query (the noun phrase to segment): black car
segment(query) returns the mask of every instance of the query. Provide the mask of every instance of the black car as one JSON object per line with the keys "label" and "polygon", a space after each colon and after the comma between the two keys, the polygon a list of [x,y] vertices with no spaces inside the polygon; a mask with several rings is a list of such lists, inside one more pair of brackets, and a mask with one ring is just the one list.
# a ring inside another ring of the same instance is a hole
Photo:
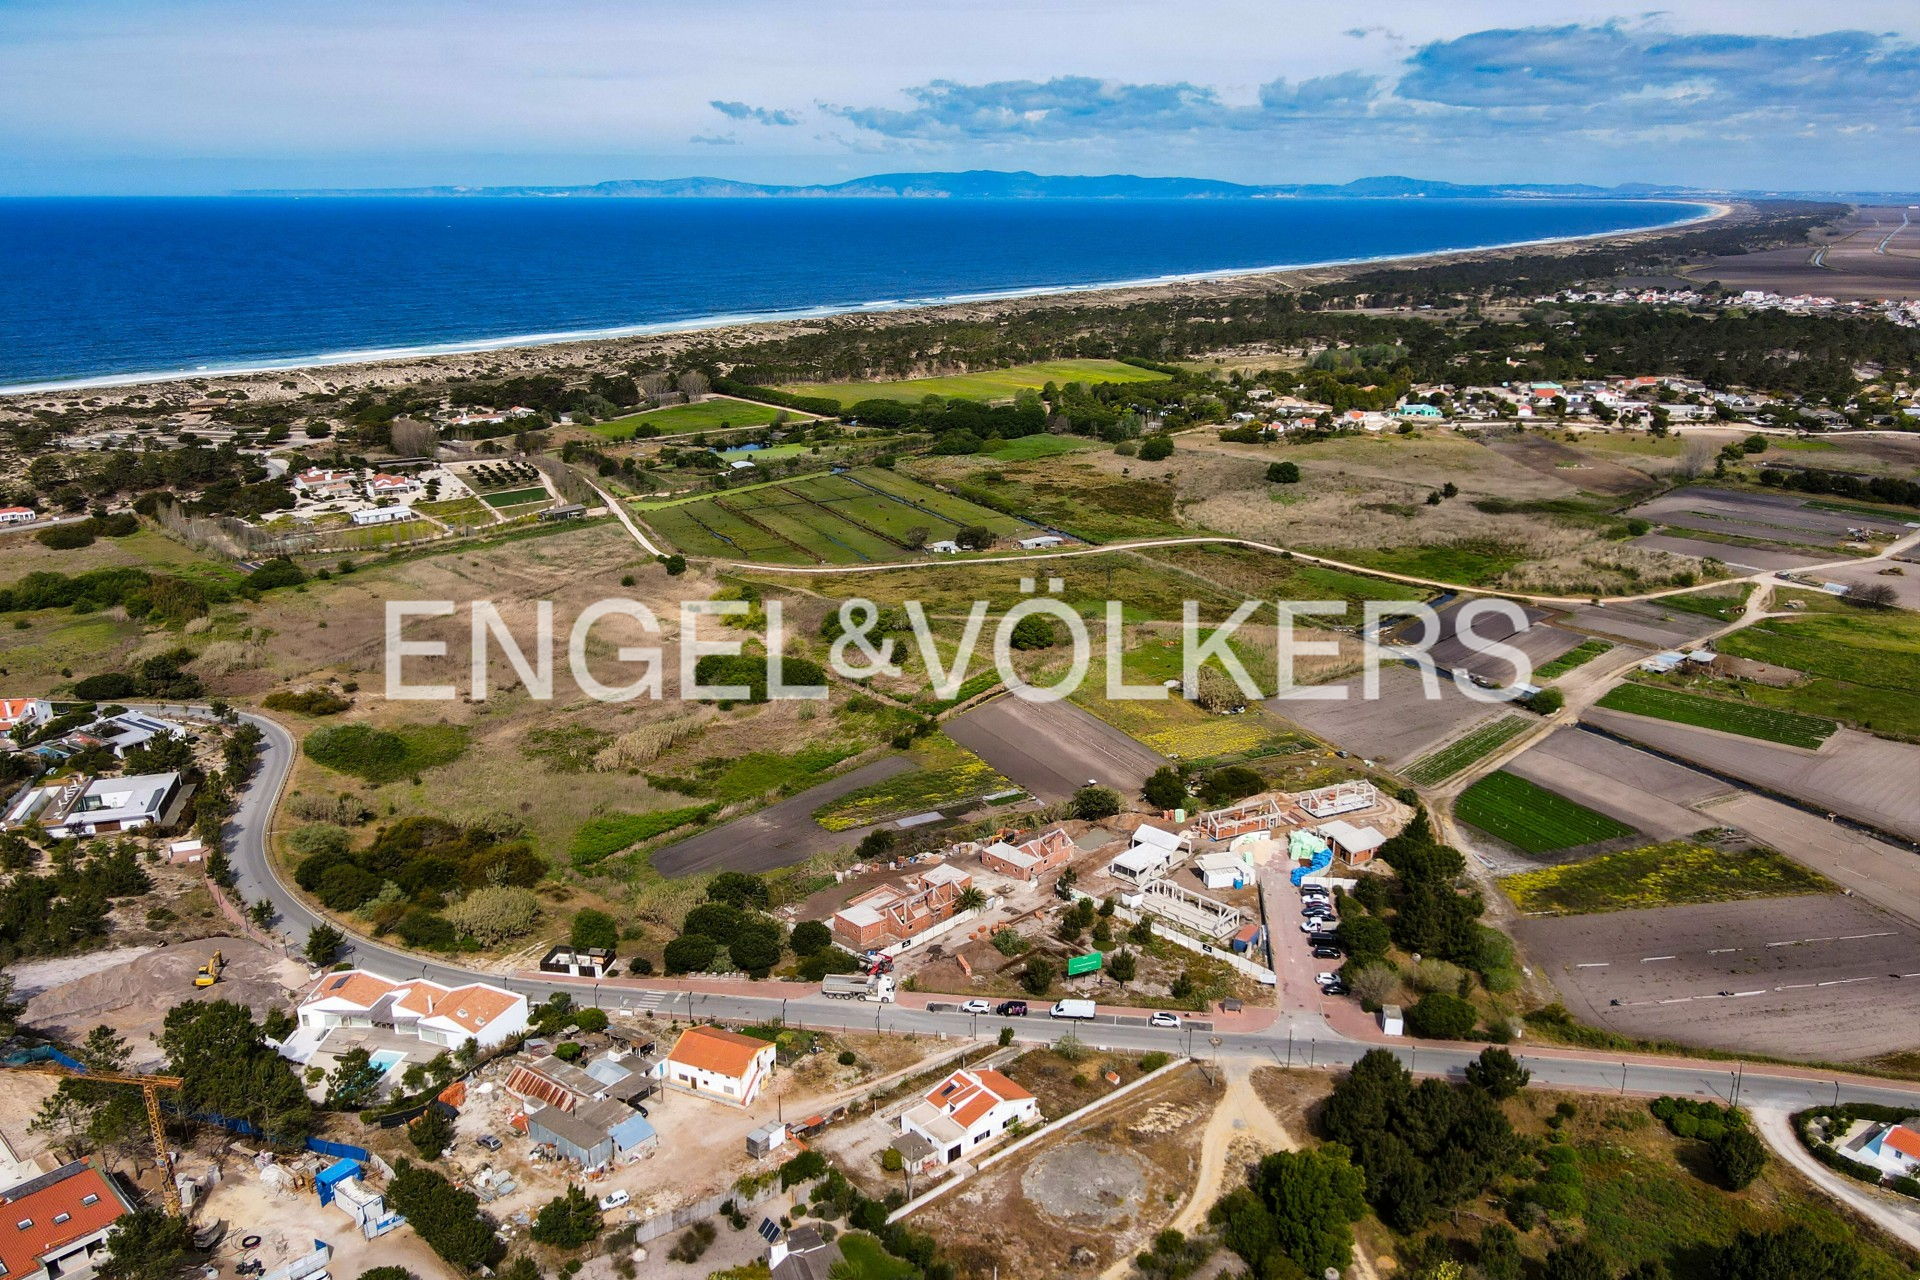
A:
{"label": "black car", "polygon": [[1315,944],[1312,948],[1311,953],[1312,957],[1318,959],[1340,959],[1344,954],[1337,946],[1321,944]]}
{"label": "black car", "polygon": [[1002,1002],[995,1007],[995,1013],[1000,1016],[1013,1017],[1025,1017],[1029,1012],[1028,1002],[1023,1000],[1009,1000]]}
{"label": "black car", "polygon": [[1329,933],[1311,933],[1306,936],[1309,945],[1317,947],[1325,946],[1330,947],[1338,944],[1338,935]]}
{"label": "black car", "polygon": [[1347,996],[1350,992],[1350,987],[1344,981],[1337,979],[1335,981],[1328,983],[1321,987],[1321,994],[1331,996]]}
{"label": "black car", "polygon": [[1321,904],[1311,904],[1303,907],[1300,914],[1304,918],[1309,918],[1329,916],[1334,914],[1333,907]]}

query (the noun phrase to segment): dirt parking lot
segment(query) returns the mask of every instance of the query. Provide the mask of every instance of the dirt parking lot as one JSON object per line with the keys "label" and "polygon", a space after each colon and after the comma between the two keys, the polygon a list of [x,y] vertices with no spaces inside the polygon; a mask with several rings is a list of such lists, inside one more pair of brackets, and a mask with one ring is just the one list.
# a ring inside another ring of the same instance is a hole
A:
{"label": "dirt parking lot", "polygon": [[1825,896],[1674,907],[1573,917],[1524,919],[1514,931],[1535,964],[1556,983],[1567,1006],[1580,1020],[1625,1034],[1715,1048],[1824,1059],[1853,1060],[1920,1046],[1920,931],[1856,898]]}
{"label": "dirt parking lot", "polygon": [[946,723],[946,733],[1003,775],[1046,803],[1064,800],[1091,779],[1131,797],[1138,794],[1148,775],[1167,762],[1162,756],[1069,702],[1038,703],[1003,695]]}
{"label": "dirt parking lot", "polygon": [[1837,812],[1909,839],[1920,840],[1920,746],[1890,741],[1845,728],[1837,729],[1816,752],[1671,722],[1595,708],[1582,717],[1597,726],[1710,769]]}
{"label": "dirt parking lot", "polygon": [[[1267,709],[1334,745],[1367,759],[1394,765],[1411,761],[1484,719],[1507,712],[1503,704],[1472,701],[1445,676],[1438,679],[1439,697],[1427,699],[1420,674],[1408,667],[1396,664],[1381,669],[1378,700],[1365,700],[1363,677],[1294,692],[1265,702]],[[1345,690],[1346,700],[1322,700],[1301,696],[1309,693],[1322,694],[1333,689]]]}

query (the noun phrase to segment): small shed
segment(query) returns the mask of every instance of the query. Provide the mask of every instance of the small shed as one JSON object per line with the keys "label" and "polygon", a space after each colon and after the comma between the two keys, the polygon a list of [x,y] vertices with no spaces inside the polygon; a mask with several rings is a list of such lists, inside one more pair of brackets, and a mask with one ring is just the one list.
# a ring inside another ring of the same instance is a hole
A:
{"label": "small shed", "polygon": [[788,1132],[785,1124],[776,1122],[767,1124],[753,1130],[747,1136],[746,1142],[749,1155],[756,1158],[763,1157],[785,1145],[787,1140]]}
{"label": "small shed", "polygon": [[1395,1004],[1383,1005],[1378,1016],[1383,1034],[1394,1036],[1405,1035],[1402,1007]]}
{"label": "small shed", "polygon": [[609,1133],[617,1154],[628,1159],[634,1159],[649,1153],[658,1146],[658,1135],[647,1118],[637,1114],[613,1127]]}
{"label": "small shed", "polygon": [[1029,550],[1053,548],[1064,544],[1065,538],[1055,535],[1041,535],[1018,540],[1018,546],[1022,549]]}

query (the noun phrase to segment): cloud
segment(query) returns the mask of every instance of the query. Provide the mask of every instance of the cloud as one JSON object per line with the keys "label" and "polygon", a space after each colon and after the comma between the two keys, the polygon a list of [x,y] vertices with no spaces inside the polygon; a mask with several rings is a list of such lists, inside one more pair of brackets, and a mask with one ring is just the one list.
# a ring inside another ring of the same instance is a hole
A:
{"label": "cloud", "polygon": [[737,121],[749,121],[763,125],[789,127],[799,125],[799,119],[788,110],[756,107],[740,101],[712,100],[709,105],[724,116]]}
{"label": "cloud", "polygon": [[735,146],[742,145],[740,138],[730,135],[707,134],[709,135],[693,135],[687,140],[692,144],[707,146]]}
{"label": "cloud", "polygon": [[1674,33],[1655,27],[1610,23],[1484,30],[1419,46],[1384,76],[1351,69],[1298,81],[1277,79],[1261,87],[1254,105],[1229,104],[1214,87],[1189,81],[1137,82],[1076,76],[970,84],[945,78],[904,90],[905,106],[821,106],[867,133],[899,141],[966,143],[1095,142],[1144,134],[1228,137],[1253,133],[1405,145],[1505,136],[1522,145],[1589,141],[1622,148],[1637,141],[1669,143],[1685,138],[1761,140],[1786,128],[1819,132],[1920,129],[1920,48],[1893,36],[1846,29],[1797,37]]}

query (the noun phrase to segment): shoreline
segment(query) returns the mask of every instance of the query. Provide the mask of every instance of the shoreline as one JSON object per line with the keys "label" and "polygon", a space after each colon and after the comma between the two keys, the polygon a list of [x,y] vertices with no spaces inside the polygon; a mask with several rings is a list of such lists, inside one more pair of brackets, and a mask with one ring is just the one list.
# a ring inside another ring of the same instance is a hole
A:
{"label": "shoreline", "polygon": [[[443,367],[464,357],[553,355],[640,348],[667,356],[685,347],[689,338],[730,335],[740,340],[837,321],[871,320],[888,323],[939,313],[988,316],[1065,299],[1112,306],[1157,296],[1231,296],[1254,292],[1268,283],[1291,289],[1327,283],[1364,271],[1427,266],[1541,249],[1564,249],[1593,242],[1658,236],[1732,217],[1742,207],[1722,201],[1648,201],[1697,209],[1689,216],[1641,227],[1538,238],[1492,245],[1293,264],[1214,269],[1127,280],[1029,287],[919,299],[897,299],[733,315],[728,314],[598,328],[315,354],[212,368],[133,372],[0,385],[0,402],[190,384],[229,385],[252,388],[294,374],[313,382],[317,371],[359,373],[346,386],[396,385],[429,376],[471,376],[471,371]],[[379,376],[383,371],[416,370],[401,378]]]}

